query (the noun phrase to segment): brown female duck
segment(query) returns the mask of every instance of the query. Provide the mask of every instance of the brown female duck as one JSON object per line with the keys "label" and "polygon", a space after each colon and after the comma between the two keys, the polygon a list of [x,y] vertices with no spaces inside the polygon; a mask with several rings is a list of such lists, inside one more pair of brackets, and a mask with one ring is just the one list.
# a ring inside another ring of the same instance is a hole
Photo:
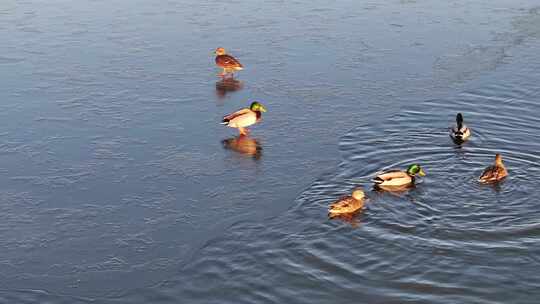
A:
{"label": "brown female duck", "polygon": [[230,74],[232,78],[235,71],[243,70],[243,66],[237,59],[232,56],[227,54],[224,48],[219,47],[215,51],[216,56],[215,61],[217,66],[223,69],[223,73],[217,75],[223,77]]}
{"label": "brown female duck", "polygon": [[495,162],[494,165],[490,166],[484,170],[478,181],[482,183],[494,183],[499,181],[506,177],[508,173],[502,161],[502,158],[500,154],[496,154],[495,158]]}
{"label": "brown female duck", "polygon": [[352,196],[347,196],[340,199],[330,205],[328,215],[330,219],[335,217],[353,213],[363,208],[365,201],[365,196],[364,191],[360,189],[356,189],[352,194]]}

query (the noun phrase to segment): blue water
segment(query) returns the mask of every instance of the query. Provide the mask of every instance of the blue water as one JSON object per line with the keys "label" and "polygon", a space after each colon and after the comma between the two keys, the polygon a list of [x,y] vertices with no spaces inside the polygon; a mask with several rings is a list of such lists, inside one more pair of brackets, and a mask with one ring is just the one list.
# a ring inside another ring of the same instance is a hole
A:
{"label": "blue water", "polygon": [[[0,6],[0,72],[3,84],[0,94],[0,248],[0,303],[435,303],[537,303],[540,277],[535,271],[539,265],[538,195],[540,126],[538,119],[540,11],[535,1],[458,1],[434,3],[419,1],[366,2],[362,1],[233,2],[57,1],[8,1]],[[428,175],[416,189],[400,196],[371,192],[369,179],[381,169],[403,167],[413,161],[422,163]],[[241,150],[234,130],[218,125],[223,115],[247,105],[257,99],[269,109]],[[366,210],[352,223],[326,219],[327,205],[360,184],[371,198]],[[225,47],[245,65],[232,89],[219,81],[212,53],[217,46]],[[481,187],[474,180],[498,151],[503,154],[511,176],[498,187]],[[454,146],[445,132],[459,110],[473,130],[473,139],[461,148]]]}

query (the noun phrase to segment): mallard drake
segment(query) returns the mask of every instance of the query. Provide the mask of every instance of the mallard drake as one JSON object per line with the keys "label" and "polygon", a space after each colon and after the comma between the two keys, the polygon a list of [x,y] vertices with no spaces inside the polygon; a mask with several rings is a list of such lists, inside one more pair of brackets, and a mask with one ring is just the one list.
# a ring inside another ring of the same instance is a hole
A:
{"label": "mallard drake", "polygon": [[425,173],[419,164],[411,164],[406,171],[394,170],[385,172],[381,174],[376,176],[373,181],[377,186],[390,187],[399,187],[401,186],[414,185],[416,173],[420,176],[425,176]]}
{"label": "mallard drake", "polygon": [[222,123],[223,124],[233,128],[238,128],[240,135],[248,135],[249,131],[247,127],[259,122],[262,117],[262,112],[266,112],[266,108],[262,104],[258,102],[252,102],[249,108],[244,108],[239,110],[224,117]]}
{"label": "mallard drake", "polygon": [[495,158],[495,162],[494,165],[490,166],[484,170],[478,181],[482,183],[492,183],[500,181],[508,175],[508,173],[502,161],[502,158],[500,154],[496,154]]}
{"label": "mallard drake", "polygon": [[461,143],[465,141],[470,137],[471,133],[470,129],[464,124],[463,123],[463,117],[461,113],[456,114],[456,125],[451,128],[450,131],[450,135],[453,140],[457,143]]}
{"label": "mallard drake", "polygon": [[215,60],[217,66],[223,69],[222,73],[218,74],[218,76],[224,77],[229,74],[233,77],[233,73],[236,71],[242,70],[243,66],[237,59],[230,55],[226,54],[225,49],[220,47],[215,50],[216,57]]}
{"label": "mallard drake", "polygon": [[364,191],[360,189],[356,189],[352,194],[352,196],[348,196],[341,198],[335,202],[330,205],[328,212],[328,217],[331,218],[344,215],[353,213],[363,208],[365,200],[365,195]]}

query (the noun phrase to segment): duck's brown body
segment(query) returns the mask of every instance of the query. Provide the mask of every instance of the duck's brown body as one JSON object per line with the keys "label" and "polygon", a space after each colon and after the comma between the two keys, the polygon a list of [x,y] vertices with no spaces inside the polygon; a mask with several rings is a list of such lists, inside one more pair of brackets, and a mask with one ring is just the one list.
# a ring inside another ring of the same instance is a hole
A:
{"label": "duck's brown body", "polygon": [[223,77],[228,74],[232,74],[236,71],[242,70],[243,66],[237,59],[230,55],[226,54],[226,53],[225,49],[221,48],[217,48],[215,52],[216,55],[215,62],[217,66],[223,69],[223,72],[218,75]]}
{"label": "duck's brown body", "polygon": [[502,161],[502,158],[500,154],[496,154],[495,163],[495,164],[485,169],[479,179],[479,182],[486,183],[494,183],[499,181],[505,178],[508,174],[507,170],[504,165]]}
{"label": "duck's brown body", "polygon": [[243,65],[235,58],[229,55],[225,54],[226,55],[220,55],[216,56],[215,61],[217,66],[224,69],[237,70],[241,70],[243,69]]}
{"label": "duck's brown body", "polygon": [[361,209],[364,205],[364,200],[357,200],[350,196],[341,199],[337,202],[330,205],[328,216],[331,218],[342,215],[347,214],[353,213]]}
{"label": "duck's brown body", "polygon": [[329,218],[333,218],[339,216],[354,213],[358,211],[364,207],[365,197],[364,192],[360,190],[354,191],[352,196],[346,196],[341,198],[335,202],[330,205],[328,214]]}

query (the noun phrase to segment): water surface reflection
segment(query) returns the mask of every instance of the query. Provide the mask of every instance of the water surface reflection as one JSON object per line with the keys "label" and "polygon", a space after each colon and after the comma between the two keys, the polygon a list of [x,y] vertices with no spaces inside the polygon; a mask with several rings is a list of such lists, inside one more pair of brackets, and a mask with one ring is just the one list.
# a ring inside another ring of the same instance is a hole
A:
{"label": "water surface reflection", "polygon": [[377,185],[376,183],[373,187],[373,190],[381,194],[386,193],[388,193],[395,196],[400,197],[404,196],[410,190],[415,188],[417,186],[413,185],[409,185],[393,186]]}
{"label": "water surface reflection", "polygon": [[361,221],[360,217],[364,210],[363,209],[349,214],[343,214],[331,216],[329,216],[329,220],[334,221],[334,220],[338,220],[348,224],[353,228],[357,228],[361,225]]}
{"label": "water surface reflection", "polygon": [[258,140],[247,135],[240,135],[233,137],[222,140],[222,144],[225,149],[233,151],[242,155],[250,156],[255,160],[259,160],[262,155],[262,146]]}
{"label": "water surface reflection", "polygon": [[228,93],[239,91],[243,89],[244,84],[242,81],[232,78],[223,78],[223,79],[215,83],[216,94],[218,98],[225,98]]}
{"label": "water surface reflection", "polygon": [[[0,56],[4,84],[0,92],[0,183],[0,303],[191,303],[440,303],[537,303],[540,286],[537,263],[540,256],[538,182],[540,177],[539,58],[540,17],[537,0],[423,1],[288,1],[241,2],[207,1],[115,1],[115,9],[106,1],[80,1],[56,0],[38,8],[36,1],[9,1],[0,8],[0,37],[5,46]],[[389,193],[373,194],[374,200],[359,217],[360,228],[327,219],[327,204],[359,183],[367,186],[376,171],[405,166],[415,161],[430,167],[424,184],[397,197]],[[223,112],[244,107],[247,97],[266,101],[271,110],[264,119],[264,161],[256,139],[233,137],[232,131],[216,124]],[[214,78],[214,64],[204,50],[232,43],[247,67],[243,80]],[[475,182],[495,150],[508,155],[509,176],[498,193]],[[453,124],[456,112],[463,112],[474,133],[469,142],[457,148],[448,140],[447,127]]]}

